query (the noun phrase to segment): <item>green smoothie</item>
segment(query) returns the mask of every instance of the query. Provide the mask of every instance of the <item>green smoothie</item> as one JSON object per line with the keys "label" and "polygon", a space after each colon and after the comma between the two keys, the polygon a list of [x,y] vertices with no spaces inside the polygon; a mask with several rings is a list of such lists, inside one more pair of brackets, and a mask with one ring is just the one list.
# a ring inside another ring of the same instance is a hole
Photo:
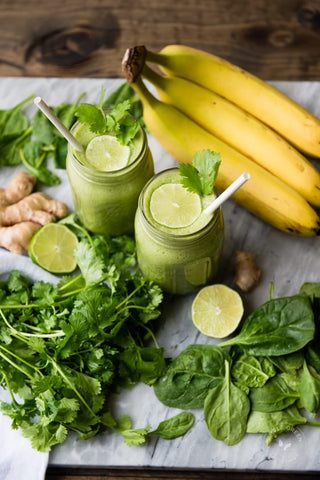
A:
{"label": "green smoothie", "polygon": [[76,151],[69,144],[67,160],[67,172],[73,195],[75,209],[82,223],[93,233],[105,234],[114,236],[124,234],[133,234],[134,228],[134,218],[140,192],[145,184],[152,176],[154,172],[153,161],[144,130],[140,129],[128,145],[122,146],[114,135],[98,135],[92,132],[88,125],[77,123],[71,131],[73,135],[84,148],[83,152]]}
{"label": "green smoothie", "polygon": [[217,272],[222,251],[224,233],[222,212],[220,208],[212,214],[206,215],[203,210],[215,199],[215,194],[201,197],[197,194],[187,192],[180,182],[181,178],[178,169],[171,169],[162,172],[151,179],[141,193],[135,221],[135,234],[137,249],[138,262],[142,272],[146,277],[152,279],[166,291],[175,294],[186,294],[208,283],[213,280]]}

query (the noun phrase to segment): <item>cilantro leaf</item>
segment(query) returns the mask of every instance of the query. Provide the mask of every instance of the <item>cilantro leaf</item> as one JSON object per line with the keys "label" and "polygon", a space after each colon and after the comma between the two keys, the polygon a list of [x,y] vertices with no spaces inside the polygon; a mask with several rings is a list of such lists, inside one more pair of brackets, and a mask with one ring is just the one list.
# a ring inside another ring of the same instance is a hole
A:
{"label": "cilantro leaf", "polygon": [[90,130],[95,133],[102,134],[106,133],[107,126],[106,117],[101,108],[95,105],[86,103],[81,103],[77,108],[75,113],[81,123],[87,124],[90,126]]}
{"label": "cilantro leaf", "polygon": [[186,188],[191,192],[196,193],[201,196],[209,195],[212,193],[216,180],[221,162],[221,158],[220,154],[209,150],[204,150],[201,152],[196,152],[192,160],[192,165],[188,164],[180,164],[178,168],[181,175],[181,182],[185,188]]}
{"label": "cilantro leaf", "polygon": [[193,193],[198,193],[196,194],[202,195],[202,187],[201,180],[200,178],[197,169],[193,166],[194,165],[181,163],[178,167],[180,174],[182,177],[181,182],[184,187],[189,191]]}
{"label": "cilantro leaf", "polygon": [[194,157],[192,163],[199,173],[201,181],[202,187],[203,195],[211,195],[216,179],[218,172],[219,167],[221,163],[221,157],[219,153],[213,152],[209,150],[203,150],[201,153],[197,151]]}

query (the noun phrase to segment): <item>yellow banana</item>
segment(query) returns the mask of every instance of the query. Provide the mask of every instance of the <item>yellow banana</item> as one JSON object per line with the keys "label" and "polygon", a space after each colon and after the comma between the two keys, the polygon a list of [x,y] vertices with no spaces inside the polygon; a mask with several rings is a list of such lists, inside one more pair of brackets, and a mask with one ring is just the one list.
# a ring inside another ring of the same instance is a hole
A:
{"label": "yellow banana", "polygon": [[274,131],[254,117],[226,99],[215,93],[192,82],[179,77],[166,77],[159,75],[145,64],[141,74],[154,85],[161,100],[174,106],[204,128],[261,165],[296,190],[313,205],[320,207],[320,174],[317,170],[305,157]]}
{"label": "yellow banana", "polygon": [[308,155],[316,157],[320,157],[320,120],[280,91],[262,80],[237,66],[219,57],[197,49],[182,45],[168,45],[158,53],[145,50],[146,60],[159,65],[165,73],[189,79],[215,92],[231,101],[258,118],[278,132],[301,151]]}
{"label": "yellow banana", "polygon": [[[320,227],[320,220],[317,214],[304,198],[300,194],[266,170],[239,152],[198,125],[177,109],[155,98],[145,86],[139,76],[132,84],[143,104],[145,122],[150,132],[170,155],[179,162],[190,162],[195,152],[208,149],[221,153],[222,160],[216,184],[218,190],[224,190],[245,171],[249,172],[251,178],[231,198],[254,214],[275,227],[289,233],[310,236],[317,235]],[[130,59],[130,54],[127,50],[123,60],[123,71],[128,81],[132,82]]]}

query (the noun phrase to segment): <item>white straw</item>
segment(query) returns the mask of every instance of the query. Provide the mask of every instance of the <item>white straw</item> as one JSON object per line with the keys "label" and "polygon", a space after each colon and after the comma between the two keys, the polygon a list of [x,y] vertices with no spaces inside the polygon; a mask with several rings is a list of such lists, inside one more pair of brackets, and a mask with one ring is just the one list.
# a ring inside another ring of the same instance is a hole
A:
{"label": "white straw", "polygon": [[241,187],[246,181],[250,179],[250,174],[247,172],[245,172],[237,178],[224,192],[220,195],[204,210],[204,214],[210,214],[214,212],[218,207]]}
{"label": "white straw", "polygon": [[42,99],[42,98],[38,96],[34,99],[34,103],[45,115],[58,130],[64,137],[72,146],[72,147],[78,151],[83,151],[83,147],[74,137],[59,119]]}

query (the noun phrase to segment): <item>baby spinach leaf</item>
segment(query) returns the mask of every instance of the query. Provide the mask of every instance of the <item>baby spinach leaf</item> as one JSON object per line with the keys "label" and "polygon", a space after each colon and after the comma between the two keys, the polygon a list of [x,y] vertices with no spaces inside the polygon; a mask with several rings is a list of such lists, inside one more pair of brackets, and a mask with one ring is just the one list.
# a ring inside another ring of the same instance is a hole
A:
{"label": "baby spinach leaf", "polygon": [[154,386],[154,391],[158,399],[163,403],[168,406],[185,409],[202,407],[209,390],[215,385],[223,380],[225,373],[225,360],[229,357],[223,350],[216,346],[212,345],[190,345],[179,355],[173,361],[169,366],[165,374]]}
{"label": "baby spinach leaf", "polygon": [[252,411],[249,416],[247,426],[247,433],[259,433],[278,434],[289,431],[295,426],[305,424],[308,420],[301,415],[297,407],[295,406],[291,406],[283,410],[271,412],[264,412]]}
{"label": "baby spinach leaf", "polygon": [[304,355],[303,351],[299,351],[286,355],[278,356],[274,356],[270,357],[270,359],[274,365],[280,372],[287,373],[291,375],[296,375],[299,370],[303,367]]}
{"label": "baby spinach leaf", "polygon": [[225,347],[233,345],[241,345],[242,349],[250,355],[272,355],[277,356],[291,353],[300,349],[313,339],[315,331],[314,316],[312,308],[309,300],[306,296],[300,295],[276,299],[272,299],[256,309],[244,322],[242,329],[238,335],[224,342],[220,343],[220,347]]}
{"label": "baby spinach leaf", "polygon": [[119,373],[120,377],[125,379],[128,386],[134,385],[140,381],[150,385],[154,384],[164,373],[166,369],[166,363],[163,354],[163,349],[161,348],[156,349],[151,347],[142,347],[134,346],[123,351],[119,356]]}
{"label": "baby spinach leaf", "polygon": [[267,381],[271,377],[275,375],[275,370],[272,363],[268,358],[262,357],[256,357],[243,354],[232,364],[232,377],[236,380],[238,384],[248,387],[262,387]]}
{"label": "baby spinach leaf", "polygon": [[247,424],[247,419],[250,409],[250,403],[246,394],[239,388],[234,385],[230,378],[230,371],[229,362],[225,359],[225,375],[224,379],[215,385],[209,392],[205,400],[204,407],[204,417],[208,428],[213,437],[218,440],[222,440],[228,445],[233,445],[237,443],[242,439],[246,432]]}
{"label": "baby spinach leaf", "polygon": [[251,391],[250,398],[253,411],[271,412],[284,409],[296,402],[299,397],[298,386],[297,384],[295,390],[289,383],[290,379],[288,374],[278,374],[278,375],[269,380],[263,387],[257,388],[253,388]]}
{"label": "baby spinach leaf", "polygon": [[312,367],[307,365],[305,360],[303,367],[301,378],[300,389],[300,401],[301,407],[312,413],[317,413],[320,403],[320,376]]}
{"label": "baby spinach leaf", "polygon": [[193,426],[194,422],[194,417],[192,413],[188,412],[181,412],[175,416],[161,422],[159,424],[157,428],[149,433],[149,435],[156,435],[164,439],[168,440],[173,439],[179,437],[183,435]]}

